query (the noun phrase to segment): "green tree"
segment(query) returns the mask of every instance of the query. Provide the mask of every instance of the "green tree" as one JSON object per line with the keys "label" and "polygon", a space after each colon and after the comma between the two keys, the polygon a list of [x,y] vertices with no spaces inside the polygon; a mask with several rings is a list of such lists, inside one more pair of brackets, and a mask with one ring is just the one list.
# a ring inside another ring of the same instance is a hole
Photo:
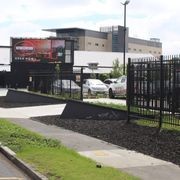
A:
{"label": "green tree", "polygon": [[106,73],[102,73],[104,74],[99,74],[99,78],[102,82],[103,81],[106,79],[110,78],[110,75]]}
{"label": "green tree", "polygon": [[111,78],[117,78],[123,75],[123,64],[120,64],[118,57],[117,60],[116,58],[113,62],[113,66],[112,69],[110,73]]}

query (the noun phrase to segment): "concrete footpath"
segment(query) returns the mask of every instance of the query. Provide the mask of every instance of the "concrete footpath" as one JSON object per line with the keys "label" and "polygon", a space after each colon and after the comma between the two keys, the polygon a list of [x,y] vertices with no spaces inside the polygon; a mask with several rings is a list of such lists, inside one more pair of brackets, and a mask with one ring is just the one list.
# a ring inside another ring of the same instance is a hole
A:
{"label": "concrete footpath", "polygon": [[[134,151],[130,151],[122,147],[117,146],[98,139],[94,138],[55,126],[50,125],[46,125],[42,123],[31,120],[29,117],[33,117],[46,114],[47,115],[57,114],[61,114],[65,105],[61,105],[54,105],[42,106],[30,107],[34,109],[33,110],[29,107],[4,109],[5,108],[0,108],[0,117],[2,117],[2,112],[4,118],[8,118],[12,122],[32,131],[36,132],[49,138],[60,140],[62,144],[70,148],[76,150],[80,154],[84,156],[88,157],[105,166],[111,166],[139,177],[144,180],[180,180],[180,167],[176,165],[169,162],[163,161]],[[57,106],[57,110],[55,107]]]}

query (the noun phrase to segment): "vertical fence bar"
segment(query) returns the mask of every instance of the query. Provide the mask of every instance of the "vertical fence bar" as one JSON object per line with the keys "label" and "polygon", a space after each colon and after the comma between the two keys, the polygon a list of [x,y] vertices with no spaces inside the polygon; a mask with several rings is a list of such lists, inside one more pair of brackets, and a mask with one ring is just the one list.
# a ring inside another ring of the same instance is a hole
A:
{"label": "vertical fence bar", "polygon": [[69,76],[71,76],[70,81],[70,99],[72,96],[72,84],[71,86],[72,82],[72,74]]}
{"label": "vertical fence bar", "polygon": [[163,87],[164,84],[163,79],[164,81],[163,74],[163,57],[161,54],[160,59],[160,103],[159,118],[159,125],[158,130],[159,132],[162,126],[162,122],[163,108],[163,92],[164,88]]}
{"label": "vertical fence bar", "polygon": [[131,58],[128,58],[127,73],[127,97],[126,101],[127,107],[127,123],[131,122],[130,121],[130,99],[131,87],[131,83],[130,74],[131,74],[130,70],[132,70],[130,68],[131,64],[130,66],[131,60]]}
{"label": "vertical fence bar", "polygon": [[147,93],[146,98],[147,99],[146,102],[146,106],[149,110],[150,104],[150,99],[152,99],[152,94],[150,94],[150,62],[148,62],[147,65],[147,82],[146,80],[147,88],[146,86],[147,90],[146,88]]}
{"label": "vertical fence bar", "polygon": [[173,82],[172,97],[172,102],[171,107],[172,105],[171,109],[173,116],[175,113],[175,106],[176,96],[175,92],[176,78],[176,68],[175,61],[176,60],[172,59],[173,65]]}
{"label": "vertical fence bar", "polygon": [[80,77],[81,81],[81,84],[80,82],[81,87],[81,91],[80,94],[81,92],[80,96],[80,100],[84,101],[83,100],[83,67],[81,67],[81,79]]}

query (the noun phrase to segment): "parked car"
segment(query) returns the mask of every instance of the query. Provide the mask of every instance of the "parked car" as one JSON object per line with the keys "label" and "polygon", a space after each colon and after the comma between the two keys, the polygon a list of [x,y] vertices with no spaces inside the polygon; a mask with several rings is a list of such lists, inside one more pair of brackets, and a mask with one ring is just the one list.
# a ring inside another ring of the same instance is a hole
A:
{"label": "parked car", "polygon": [[64,79],[60,80],[62,79],[58,79],[54,81],[53,84],[53,91],[55,94],[59,94],[63,92],[66,93],[75,93],[80,92],[80,88],[81,89],[73,80],[68,80]]}
{"label": "parked car", "polygon": [[124,76],[119,77],[115,82],[110,84],[109,89],[109,96],[110,98],[114,98],[118,96],[124,96],[126,95],[127,83],[127,76],[126,76],[122,75]]}
{"label": "parked car", "polygon": [[101,80],[97,79],[87,79],[84,81],[83,88],[83,94],[85,95],[87,94],[89,96],[95,95],[102,94],[107,96],[108,94],[108,88],[106,86]]}
{"label": "parked car", "polygon": [[110,84],[115,82],[117,79],[118,78],[108,78],[110,79],[105,79],[104,81],[105,85],[109,88],[109,86]]}

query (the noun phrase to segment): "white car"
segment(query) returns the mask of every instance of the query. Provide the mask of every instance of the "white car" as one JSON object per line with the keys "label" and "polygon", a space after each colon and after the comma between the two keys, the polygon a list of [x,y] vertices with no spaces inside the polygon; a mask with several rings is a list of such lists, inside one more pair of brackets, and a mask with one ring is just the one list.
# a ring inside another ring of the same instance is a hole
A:
{"label": "white car", "polygon": [[108,78],[110,79],[106,79],[103,81],[108,88],[109,88],[110,84],[115,82],[117,79],[118,78]]}
{"label": "white car", "polygon": [[114,98],[118,96],[124,96],[126,95],[127,83],[127,76],[126,76],[122,75],[124,76],[119,77],[115,82],[110,84],[109,89],[109,96],[110,98]]}
{"label": "white car", "polygon": [[94,95],[103,94],[107,96],[108,94],[108,88],[106,86],[101,80],[97,79],[87,79],[84,81],[83,88],[83,94],[87,94],[89,96]]}
{"label": "white car", "polygon": [[80,93],[81,88],[72,80],[68,80],[64,79],[60,80],[62,79],[58,79],[54,81],[53,84],[53,90],[55,94],[68,93]]}

